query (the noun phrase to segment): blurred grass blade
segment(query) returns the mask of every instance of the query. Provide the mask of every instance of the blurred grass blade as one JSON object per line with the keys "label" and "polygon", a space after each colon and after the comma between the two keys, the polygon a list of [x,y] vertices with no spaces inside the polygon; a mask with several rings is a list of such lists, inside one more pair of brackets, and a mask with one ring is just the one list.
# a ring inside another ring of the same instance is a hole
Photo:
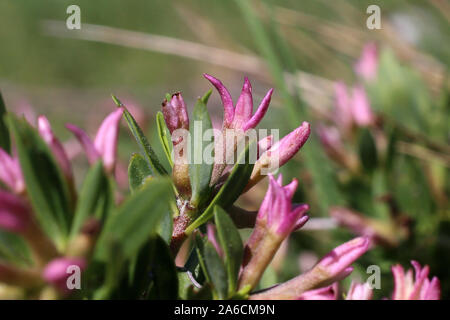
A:
{"label": "blurred grass blade", "polygon": [[[253,10],[251,1],[243,1],[235,0],[235,1],[248,25],[251,33],[261,53],[265,59],[277,88],[280,92],[283,101],[283,105],[287,110],[288,114],[287,119],[292,127],[297,127],[299,123],[299,118],[310,121],[308,111],[302,102],[300,94],[298,90],[291,94],[286,83],[285,74],[282,61],[278,56],[267,33],[265,32],[263,24],[255,14]],[[319,144],[315,134],[309,138],[308,144],[303,148],[302,153],[305,160],[305,168],[311,172],[313,182],[313,190],[317,195],[313,198],[320,199],[317,204],[323,216],[328,214],[328,208],[332,205],[340,204],[343,198],[340,194],[328,160]],[[283,48],[283,55],[289,54],[289,48]],[[286,43],[283,41],[276,41],[280,46]],[[289,58],[286,62],[291,63],[296,59]]]}
{"label": "blurred grass blade", "polygon": [[124,108],[124,116],[131,131],[148,162],[152,169],[152,173],[162,175],[167,175],[167,172],[162,165],[157,157],[156,153],[153,150],[144,134],[134,118],[131,114],[117,97],[113,96],[112,97],[117,106]]}
{"label": "blurred grass blade", "polygon": [[72,217],[72,211],[69,204],[69,191],[66,180],[51,153],[47,145],[41,138],[36,130],[27,123],[25,119],[19,119],[10,113],[7,118],[16,143],[17,151],[22,171],[27,188],[27,193],[33,207],[37,220],[48,235],[55,240],[60,249],[64,244],[69,230],[69,224]]}
{"label": "blurred grass blade", "polygon": [[[209,95],[204,98],[199,98],[194,106],[193,117],[190,127],[191,145],[190,155],[189,174],[192,192],[191,203],[195,208],[205,199],[209,197],[210,187],[209,187],[214,161],[207,163],[205,157],[210,157],[210,159],[214,159],[214,136],[212,135],[209,140],[204,140],[204,132],[212,130],[212,123],[205,102],[208,99]],[[207,155],[204,154],[205,150],[212,146],[211,152]],[[200,156],[200,162],[196,157]]]}
{"label": "blurred grass blade", "polygon": [[204,246],[204,255],[205,265],[213,286],[218,299],[226,299],[228,294],[228,286],[227,275],[225,267],[216,250],[212,244],[208,240]]}
{"label": "blurred grass blade", "polygon": [[140,154],[136,153],[131,156],[128,168],[128,172],[129,184],[131,192],[134,192],[146,182],[147,178],[151,178],[152,174],[151,167],[150,169],[148,162]]}
{"label": "blurred grass blade", "polygon": [[172,145],[170,133],[165,122],[164,117],[161,111],[159,111],[156,116],[156,120],[158,135],[160,142],[162,146],[167,159],[171,167],[173,167],[172,154],[173,145]]}
{"label": "blurred grass blade", "polygon": [[8,129],[6,123],[5,114],[6,116],[6,109],[3,98],[1,92],[0,93],[0,147],[8,153],[10,153],[11,145],[10,137]]}
{"label": "blurred grass blade", "polygon": [[30,264],[32,260],[30,253],[26,244],[24,240],[19,236],[13,233],[0,229],[0,261],[6,261],[21,266],[26,266]]}
{"label": "blurred grass blade", "polygon": [[378,164],[378,156],[375,141],[371,133],[368,128],[363,128],[360,133],[359,140],[359,156],[363,167],[366,171],[370,173],[374,171]]}
{"label": "blurred grass blade", "polygon": [[229,216],[221,207],[215,206],[214,212],[215,218],[215,222],[217,229],[218,239],[221,247],[224,253],[224,262],[227,270],[228,278],[228,295],[229,297],[233,296],[237,287],[237,282],[244,251],[243,243],[238,230]]}

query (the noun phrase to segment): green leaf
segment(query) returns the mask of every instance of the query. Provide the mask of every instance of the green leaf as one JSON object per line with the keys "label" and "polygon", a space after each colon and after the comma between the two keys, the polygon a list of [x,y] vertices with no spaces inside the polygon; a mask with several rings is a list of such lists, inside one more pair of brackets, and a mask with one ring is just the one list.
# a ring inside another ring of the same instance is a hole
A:
{"label": "green leaf", "polygon": [[32,205],[37,219],[44,230],[57,244],[61,248],[64,244],[68,233],[70,220],[72,215],[69,198],[70,198],[67,183],[62,173],[45,142],[41,138],[36,130],[27,123],[25,119],[18,119],[12,115],[8,115],[8,120],[16,145],[22,171],[27,188],[27,193]]}
{"label": "green leaf", "polygon": [[[193,117],[190,127],[191,145],[190,155],[189,174],[192,192],[191,203],[194,207],[198,206],[209,196],[210,190],[209,184],[214,164],[214,137],[212,134],[209,140],[203,140],[204,132],[208,130],[212,133],[212,124],[205,102],[208,98],[203,98],[199,98],[194,106]],[[207,148],[210,148],[210,153],[206,156],[204,153]],[[212,159],[211,163],[207,163],[205,157]]]}
{"label": "green leaf", "polygon": [[96,250],[96,257],[102,261],[107,261],[113,250],[119,250],[123,255],[124,260],[132,258],[150,237],[156,233],[159,224],[164,215],[169,211],[169,203],[173,194],[171,184],[169,180],[165,178],[154,178],[146,183],[145,185],[134,193],[118,208],[116,213],[111,215],[107,221],[99,239]]}
{"label": "green leaf", "polygon": [[153,282],[151,286],[148,298],[150,299],[167,300],[174,300],[178,298],[178,276],[174,260],[167,244],[161,237],[157,236],[153,242],[152,257],[153,255],[151,270],[152,270]]}
{"label": "green leaf", "polygon": [[4,149],[5,151],[9,153],[10,152],[11,144],[9,132],[7,126],[5,122],[6,109],[3,98],[1,92],[0,93],[0,148]]}
{"label": "green leaf", "polygon": [[173,228],[173,224],[172,211],[168,211],[163,217],[158,227],[157,232],[166,242],[168,244],[170,244],[171,238],[172,240]]}
{"label": "green leaf", "polygon": [[228,288],[227,273],[225,267],[216,250],[212,244],[208,240],[204,246],[204,258],[206,269],[212,284],[214,288],[215,293],[219,299],[226,299],[228,296]]}
{"label": "green leaf", "polygon": [[141,150],[145,156],[152,170],[152,173],[162,175],[166,175],[167,171],[163,167],[149,143],[142,130],[139,126],[136,121],[131,114],[117,97],[113,96],[112,97],[117,106],[124,108],[124,116],[127,123]]}
{"label": "green leaf", "polygon": [[161,111],[159,111],[156,116],[156,120],[158,135],[160,142],[162,146],[167,159],[171,167],[173,167],[172,154],[173,145],[172,144],[170,133],[165,122],[164,117]]}
{"label": "green leaf", "polygon": [[218,239],[221,247],[224,253],[224,262],[227,270],[228,278],[228,293],[230,298],[234,294],[237,287],[238,276],[243,257],[243,243],[238,230],[229,216],[223,209],[216,205],[214,209],[215,222],[217,229]]}
{"label": "green leaf", "polygon": [[3,260],[22,266],[28,265],[32,262],[30,253],[26,243],[21,237],[13,233],[0,229],[0,261]]}
{"label": "green leaf", "polygon": [[108,213],[111,209],[113,205],[113,197],[112,192],[108,178],[104,171],[103,165],[100,160],[91,167],[87,173],[80,192],[71,231],[71,238],[77,235],[83,224],[89,216],[93,216],[102,221],[108,216]]}
{"label": "green leaf", "polygon": [[254,163],[251,163],[249,155],[252,148],[255,142],[251,141],[247,146],[238,159],[228,178],[224,184],[209,205],[199,217],[186,229],[185,233],[189,235],[197,228],[212,218],[214,206],[219,205],[224,208],[227,208],[233,204],[241,194],[248,182],[253,169]]}
{"label": "green leaf", "polygon": [[368,172],[372,172],[377,166],[378,162],[378,158],[376,145],[373,137],[371,133],[368,128],[363,128],[359,138],[359,152],[360,160],[364,168]]}
{"label": "green leaf", "polygon": [[148,178],[152,177],[152,171],[147,161],[139,154],[135,153],[131,157],[128,168],[128,172],[129,184],[131,192],[134,192],[146,182]]}

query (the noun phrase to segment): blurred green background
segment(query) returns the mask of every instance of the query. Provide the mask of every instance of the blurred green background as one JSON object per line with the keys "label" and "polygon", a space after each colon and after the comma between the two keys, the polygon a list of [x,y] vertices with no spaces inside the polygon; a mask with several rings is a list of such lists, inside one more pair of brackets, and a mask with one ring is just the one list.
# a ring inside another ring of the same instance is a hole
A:
{"label": "blurred green background", "polygon": [[[297,157],[282,169],[286,180],[296,176],[301,181],[295,200],[310,203],[312,217],[327,217],[330,207],[338,205],[348,207],[380,220],[407,221],[409,235],[394,246],[375,248],[361,260],[355,273],[366,279],[365,268],[371,264],[379,264],[383,272],[382,287],[376,297],[389,296],[392,285],[390,266],[397,262],[408,268],[411,258],[431,266],[431,274],[440,276],[444,297],[449,298],[450,230],[448,201],[449,191],[449,95],[448,68],[450,60],[450,1],[421,0],[375,1],[381,8],[382,30],[368,30],[366,9],[373,1],[316,0],[257,1],[181,0],[177,1],[111,0],[84,1],[46,0],[1,0],[0,5],[0,87],[8,108],[18,113],[25,113],[32,122],[37,114],[46,114],[60,137],[74,150],[76,144],[64,128],[66,121],[80,125],[93,134],[104,116],[115,108],[109,94],[113,93],[135,108],[138,120],[154,136],[154,116],[167,92],[181,91],[189,106],[211,86],[201,75],[207,73],[222,79],[236,100],[245,75],[251,78],[256,105],[270,86],[275,88],[273,102],[260,128],[279,128],[283,134],[307,120],[315,129],[333,109],[333,81],[342,80],[349,84],[358,82],[352,68],[366,42],[376,41],[380,52],[378,80],[366,86],[373,109],[385,119],[383,127],[370,132],[373,137],[382,136],[381,141],[400,141],[391,153],[378,150],[379,160],[374,169],[354,174],[328,158],[315,134]],[[292,238],[280,265],[274,264],[264,277],[264,287],[299,274],[303,260],[325,253],[352,235],[344,227],[327,230],[297,232]],[[129,157],[137,148],[124,127],[120,141],[119,153],[122,168],[126,167]],[[77,4],[81,9],[82,30],[68,30],[65,25],[67,6]],[[257,208],[266,190],[263,184],[240,200],[241,205],[251,209]],[[215,121],[220,122],[222,111],[218,95],[214,93],[208,106]],[[346,141],[351,151],[362,155],[361,132],[357,132],[355,141]],[[87,166],[84,157],[73,151],[78,175],[82,175]],[[126,185],[123,169],[116,177]],[[383,196],[389,196],[391,203],[378,200]]]}

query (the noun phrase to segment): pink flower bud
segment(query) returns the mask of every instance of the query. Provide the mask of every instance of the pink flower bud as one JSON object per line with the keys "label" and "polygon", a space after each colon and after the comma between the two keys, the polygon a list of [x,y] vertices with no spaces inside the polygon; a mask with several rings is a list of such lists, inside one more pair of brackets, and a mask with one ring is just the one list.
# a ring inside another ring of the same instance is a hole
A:
{"label": "pink flower bud", "polygon": [[97,132],[94,142],[88,136],[85,131],[72,124],[67,124],[66,127],[73,133],[85,150],[87,156],[91,165],[101,157],[106,170],[109,172],[113,172],[115,167],[117,146],[118,139],[119,125],[123,112],[123,108],[119,108],[107,116],[102,123]]}
{"label": "pink flower bud", "polygon": [[350,287],[346,296],[346,300],[371,300],[373,292],[369,285],[366,283],[362,284],[352,281]]}
{"label": "pink flower bud", "polygon": [[364,79],[368,81],[372,81],[376,78],[378,66],[378,51],[375,43],[369,43],[364,46],[360,59],[357,62],[354,67],[356,73]]}
{"label": "pink flower bud", "polygon": [[392,297],[393,300],[440,300],[440,283],[438,277],[433,277],[431,281],[428,278],[429,270],[428,266],[423,267],[416,261],[411,261],[415,271],[415,279],[413,279],[413,272],[410,268],[405,275],[404,268],[400,265],[396,265],[392,267],[392,271],[395,285]]}
{"label": "pink flower bud", "polygon": [[65,151],[62,144],[60,142],[55,136],[52,130],[49,122],[46,117],[42,115],[38,117],[38,126],[39,132],[44,141],[48,144],[56,160],[60,166],[65,176],[69,181],[73,181],[73,177],[71,164]]}
{"label": "pink flower bud", "polygon": [[0,148],[0,180],[9,188],[15,193],[18,194],[22,193],[25,189],[25,185],[21,170],[18,159],[16,157],[12,157],[6,152]]}
{"label": "pink flower bud", "polygon": [[0,228],[13,232],[21,233],[25,232],[28,227],[30,223],[30,211],[26,204],[18,197],[16,195],[8,193],[4,191],[0,190]]}
{"label": "pink flower bud", "polygon": [[298,299],[299,300],[337,300],[338,290],[338,283],[335,283],[331,285],[326,287],[307,291],[302,294]]}
{"label": "pink flower bud", "polygon": [[273,91],[273,89],[269,90],[261,102],[255,114],[253,114],[253,107],[252,88],[250,82],[247,77],[245,77],[242,90],[235,107],[233,106],[233,102],[230,93],[222,83],[221,81],[205,73],[204,77],[210,81],[217,90],[221,97],[224,110],[224,116],[223,127],[237,130],[241,128],[244,132],[257,126],[264,116],[268,109]]}
{"label": "pink flower bud", "polygon": [[179,92],[172,95],[170,102],[166,100],[163,101],[162,106],[162,110],[165,121],[169,130],[171,134],[177,129],[182,129],[189,130],[189,120],[187,111],[185,103],[183,98],[180,92]]}
{"label": "pink flower bud", "polygon": [[311,132],[309,123],[303,121],[302,125],[284,137],[279,141],[273,145],[259,157],[255,164],[248,184],[245,190],[249,189],[262,179],[267,174],[276,170],[290,160],[300,149],[306,142]]}
{"label": "pink flower bud", "polygon": [[57,258],[48,263],[45,268],[43,272],[43,277],[46,281],[54,286],[63,293],[68,293],[72,290],[68,286],[67,281],[69,277],[75,271],[70,268],[73,267],[78,267],[81,271],[86,267],[86,263],[84,259],[76,258]]}
{"label": "pink flower bud", "polygon": [[365,237],[359,237],[345,243],[337,247],[320,260],[313,270],[320,270],[321,274],[326,274],[326,278],[336,281],[346,277],[353,271],[350,265],[368,250],[370,243],[369,238]]}

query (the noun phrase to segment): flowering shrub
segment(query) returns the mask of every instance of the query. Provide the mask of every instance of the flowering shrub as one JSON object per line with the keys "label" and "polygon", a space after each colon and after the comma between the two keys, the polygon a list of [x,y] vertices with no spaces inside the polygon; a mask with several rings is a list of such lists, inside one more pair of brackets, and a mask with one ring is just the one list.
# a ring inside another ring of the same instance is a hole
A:
{"label": "flowering shrub", "polygon": [[[340,245],[327,254],[308,271],[288,281],[269,288],[258,288],[260,279],[285,239],[308,223],[308,205],[292,203],[299,182],[295,179],[284,186],[282,175],[268,174],[269,186],[258,212],[247,212],[234,206],[236,199],[266,177],[264,172],[275,160],[278,166],[284,165],[301,149],[310,137],[310,125],[306,122],[274,144],[271,136],[255,141],[244,134],[257,126],[267,111],[273,91],[269,90],[254,115],[251,83],[246,77],[241,93],[235,105],[229,92],[219,80],[209,75],[204,75],[217,90],[222,100],[224,111],[223,128],[209,140],[216,147],[209,154],[215,159],[212,163],[188,161],[188,154],[204,154],[209,146],[203,140],[203,132],[212,127],[207,105],[211,91],[197,100],[189,121],[188,109],[180,92],[167,96],[156,118],[160,142],[171,167],[168,171],[156,155],[138,124],[124,104],[113,96],[118,108],[104,119],[93,141],[82,129],[70,124],[66,125],[83,147],[90,165],[81,188],[77,191],[69,158],[45,116],[39,117],[37,130],[25,120],[7,112],[1,103],[0,193],[0,240],[7,245],[0,258],[0,295],[19,298],[142,299],[339,299],[338,282],[353,273],[352,264],[381,239],[389,242],[375,225],[344,208],[335,208],[334,216],[361,236]],[[392,266],[396,284],[391,299],[439,299],[439,279],[428,279],[429,269],[414,261],[415,279],[411,270],[405,274],[400,265]],[[341,83],[337,88],[338,125],[350,132],[353,125],[369,126],[376,122],[362,87],[355,87],[351,99]],[[131,155],[128,169],[130,194],[119,203],[115,198],[116,187],[114,173],[119,126],[123,116],[142,152]],[[351,300],[372,298],[370,285],[353,282],[344,298]],[[327,128],[323,128],[321,136],[331,155],[339,154],[338,143]],[[175,259],[185,241],[192,241],[191,251],[186,263],[176,267]],[[236,138],[226,145],[216,143],[227,130],[237,131]],[[372,67],[361,61],[357,68],[362,75],[373,79]],[[237,228],[253,228],[250,236],[244,244]],[[253,163],[250,158],[252,146],[257,146],[257,159]],[[238,159],[230,166],[221,161],[230,157]],[[197,132],[192,124],[201,122],[203,131]],[[336,157],[347,165],[346,154]],[[246,147],[241,151],[238,146],[242,141]],[[187,138],[201,142],[189,144]]]}

